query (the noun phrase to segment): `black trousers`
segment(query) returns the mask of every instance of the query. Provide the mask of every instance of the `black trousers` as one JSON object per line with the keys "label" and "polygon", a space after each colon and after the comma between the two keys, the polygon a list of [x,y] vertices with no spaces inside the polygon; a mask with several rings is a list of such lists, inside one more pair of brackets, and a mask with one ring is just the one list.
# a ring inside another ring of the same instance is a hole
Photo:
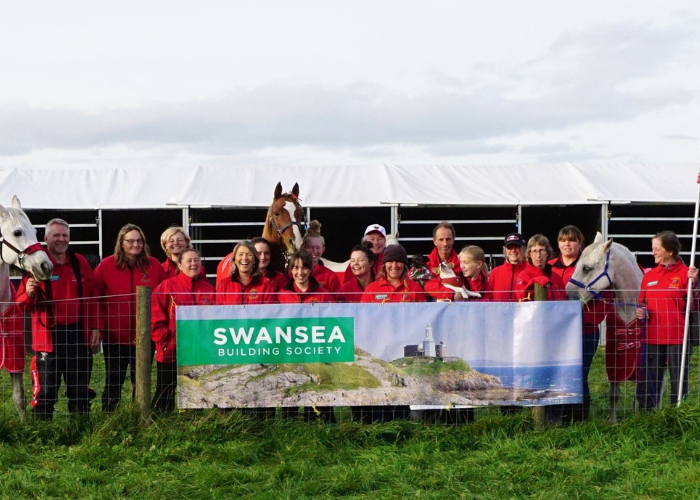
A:
{"label": "black trousers", "polygon": [[132,387],[132,401],[135,395],[135,381],[136,377],[135,362],[135,346],[128,344],[115,344],[103,343],[103,348],[105,364],[105,385],[102,397],[102,410],[106,412],[112,412],[116,409],[120,402],[122,389],[126,378],[127,367],[129,368]]}
{"label": "black trousers", "polygon": [[[660,394],[664,371],[668,366],[671,390],[670,396],[672,405],[677,404],[680,379],[680,368],[683,344],[645,344],[646,358],[646,379],[638,384],[638,399],[642,408],[649,409],[658,407],[660,403]],[[682,396],[686,398],[688,391],[688,378],[690,349],[687,351]]]}
{"label": "black trousers", "polygon": [[152,409],[155,411],[165,411],[169,412],[174,410],[175,404],[175,392],[177,385],[177,364],[174,362],[157,362],[157,380],[154,398],[152,402]]}
{"label": "black trousers", "polygon": [[80,324],[57,325],[52,332],[53,352],[39,352],[32,359],[33,400],[31,404],[33,409],[33,417],[38,420],[47,420],[52,418],[55,404],[58,400],[58,393],[61,383],[61,379],[65,381],[69,412],[73,413],[88,414],[90,407],[90,399],[88,388],[91,375],[90,349],[85,345],[84,333]]}

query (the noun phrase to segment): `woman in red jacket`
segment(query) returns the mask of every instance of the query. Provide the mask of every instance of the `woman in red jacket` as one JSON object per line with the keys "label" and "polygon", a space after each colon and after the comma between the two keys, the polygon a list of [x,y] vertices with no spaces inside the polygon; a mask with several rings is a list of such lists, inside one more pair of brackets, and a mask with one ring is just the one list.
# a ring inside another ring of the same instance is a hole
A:
{"label": "woman in red jacket", "polygon": [[[688,281],[692,280],[694,290],[698,288],[698,271],[696,267],[687,268],[680,258],[681,245],[676,234],[670,231],[663,231],[652,237],[652,255],[657,266],[645,274],[642,279],[639,301],[643,306],[637,309],[637,319],[646,319],[647,328],[645,340],[646,370],[647,377],[639,394],[640,404],[643,408],[652,409],[658,407],[659,403],[657,396],[660,392],[664,371],[668,365],[671,382],[671,404],[677,404],[680,377]],[[688,394],[688,359],[686,359],[686,369],[683,381],[683,398]]]}
{"label": "woman in red jacket", "polygon": [[[399,244],[392,244],[385,248],[380,276],[373,282],[367,285],[361,299],[361,303],[408,302],[422,302],[426,300],[425,293],[419,284],[408,278],[408,258],[405,248]],[[353,408],[352,412],[356,419],[358,415],[365,422],[389,421],[395,419],[409,419],[410,411],[409,406],[365,406]]]}
{"label": "woman in red jacket", "polygon": [[157,378],[156,388],[152,406],[155,411],[170,411],[174,410],[175,392],[177,384],[176,341],[176,310],[178,306],[195,305],[209,305],[214,303],[214,288],[206,281],[200,279],[202,264],[201,257],[198,251],[192,248],[185,248],[179,253],[178,274],[174,277],[165,280],[154,290],[151,311],[152,332],[151,337],[156,346]]}
{"label": "woman in red jacket", "polygon": [[[171,226],[163,232],[160,238],[161,246],[165,253],[167,258],[161,264],[165,272],[165,278],[169,278],[175,276],[178,272],[178,256],[183,249],[190,247],[190,238],[185,229],[179,226]],[[203,264],[201,267],[200,279],[207,280],[206,274]]]}
{"label": "woman in red jacket", "polygon": [[375,275],[374,271],[377,255],[371,250],[371,243],[367,242],[353,247],[350,257],[349,268],[353,274],[342,284],[337,296],[339,302],[360,302],[363,293],[368,284],[375,280]]}
{"label": "woman in red jacket", "polygon": [[[594,356],[598,348],[600,335],[599,326],[606,315],[606,304],[600,300],[593,300],[583,305],[582,348],[583,392],[583,405],[572,406],[573,410],[572,417],[575,421],[587,420],[590,406],[590,391],[588,381],[588,377]],[[548,262],[552,267],[552,272],[558,274],[565,287],[573,274],[585,245],[585,238],[582,232],[574,225],[567,225],[560,230],[557,237],[560,255]]]}
{"label": "woman in red jacket", "polygon": [[381,302],[421,302],[426,300],[425,293],[418,283],[408,278],[408,257],[405,249],[399,244],[394,244],[386,247],[383,257],[383,262],[379,277],[373,282],[367,285],[360,301],[364,303]]}
{"label": "woman in red jacket", "polygon": [[137,286],[148,286],[155,288],[164,278],[165,272],[158,261],[150,256],[143,231],[137,225],[127,224],[119,231],[113,255],[105,258],[97,267],[94,274],[95,286],[95,295],[100,301],[100,317],[106,373],[105,378],[105,386],[102,396],[102,409],[106,412],[113,412],[119,404],[123,385],[125,381],[127,367],[129,367],[132,386],[132,399],[135,391],[135,295]]}
{"label": "woman in red jacket", "polygon": [[[279,302],[285,304],[308,303],[322,303],[333,302],[332,296],[325,288],[321,287],[312,275],[314,264],[312,255],[304,250],[299,250],[293,254],[290,260],[290,271],[292,278],[278,296]],[[316,407],[320,419],[330,422],[335,421],[333,406]],[[285,407],[282,412],[285,418],[298,417],[298,408]],[[313,419],[314,411],[313,407],[303,407],[304,420],[309,421]]]}
{"label": "woman in red jacket", "polygon": [[217,293],[217,304],[223,305],[236,304],[262,304],[275,302],[273,283],[263,276],[259,266],[258,253],[252,243],[245,241],[237,244],[234,248],[230,275],[219,282],[216,289]]}
{"label": "woman in red jacket", "polygon": [[560,276],[552,271],[552,267],[548,264],[548,260],[552,257],[553,250],[549,241],[543,234],[536,234],[529,239],[526,251],[528,261],[524,270],[517,276],[515,285],[516,297],[520,300],[533,300],[534,289],[534,285],[538,284],[547,290],[547,300],[566,300],[567,296]]}
{"label": "woman in red jacket", "polygon": [[251,239],[251,241],[255,248],[259,261],[259,268],[263,276],[264,276],[271,281],[275,292],[279,292],[287,283],[289,279],[287,275],[281,272],[273,270],[269,266],[271,259],[271,250],[269,241],[262,237],[255,237]]}
{"label": "woman in red jacket", "polygon": [[281,291],[278,297],[280,303],[320,303],[333,302],[333,298],[329,291],[321,286],[312,275],[312,271],[314,267],[313,258],[311,254],[303,249],[294,253],[290,259],[290,272],[292,277],[287,284]]}

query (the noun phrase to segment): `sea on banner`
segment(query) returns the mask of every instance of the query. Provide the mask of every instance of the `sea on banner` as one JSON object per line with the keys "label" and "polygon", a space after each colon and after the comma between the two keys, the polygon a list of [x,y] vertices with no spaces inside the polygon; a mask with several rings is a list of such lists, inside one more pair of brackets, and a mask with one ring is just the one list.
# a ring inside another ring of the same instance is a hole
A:
{"label": "sea on banner", "polygon": [[578,302],[487,303],[313,304],[279,304],[244,306],[186,306],[177,309],[179,408],[237,408],[314,406],[406,405],[437,408],[500,405],[543,405],[581,403],[582,399],[581,357],[581,309]]}

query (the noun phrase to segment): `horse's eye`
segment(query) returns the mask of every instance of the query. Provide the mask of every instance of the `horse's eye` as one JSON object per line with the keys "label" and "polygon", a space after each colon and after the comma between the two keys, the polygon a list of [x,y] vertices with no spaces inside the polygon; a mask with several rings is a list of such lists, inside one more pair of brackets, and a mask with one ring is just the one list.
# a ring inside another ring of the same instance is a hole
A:
{"label": "horse's eye", "polygon": [[589,272],[593,269],[591,267],[587,266],[584,265],[582,269],[583,269],[584,272]]}
{"label": "horse's eye", "polygon": [[280,215],[280,213],[278,212],[274,212],[274,216],[277,217],[281,216]]}
{"label": "horse's eye", "polygon": [[21,237],[23,233],[22,234],[22,230],[18,229],[13,231],[13,236],[16,237]]}

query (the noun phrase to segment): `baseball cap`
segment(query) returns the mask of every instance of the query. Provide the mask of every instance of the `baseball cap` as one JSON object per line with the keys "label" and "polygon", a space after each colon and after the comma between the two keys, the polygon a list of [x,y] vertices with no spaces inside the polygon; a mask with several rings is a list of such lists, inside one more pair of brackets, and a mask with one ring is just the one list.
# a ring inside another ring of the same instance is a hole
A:
{"label": "baseball cap", "polygon": [[515,244],[522,246],[528,245],[523,237],[520,233],[509,233],[505,238],[504,242],[504,246]]}
{"label": "baseball cap", "polygon": [[381,233],[386,239],[386,231],[384,227],[380,225],[376,224],[372,224],[367,227],[364,234],[365,236],[370,233],[373,232],[377,232]]}

